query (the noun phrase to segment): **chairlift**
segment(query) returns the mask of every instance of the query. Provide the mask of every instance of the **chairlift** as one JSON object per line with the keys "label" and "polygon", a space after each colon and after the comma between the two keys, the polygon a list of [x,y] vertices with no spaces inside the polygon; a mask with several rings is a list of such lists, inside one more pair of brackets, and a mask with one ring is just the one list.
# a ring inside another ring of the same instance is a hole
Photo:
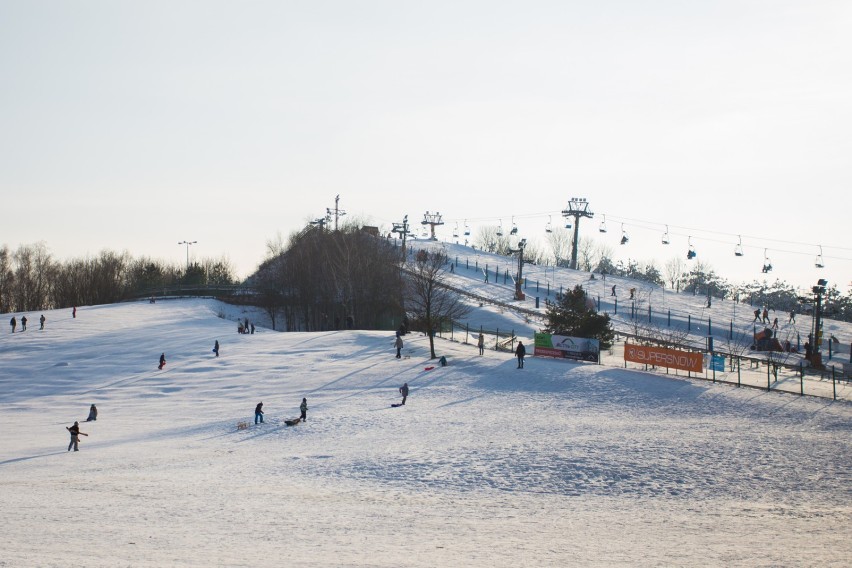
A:
{"label": "chairlift", "polygon": [[606,223],[605,214],[602,214],[603,218],[603,220],[600,225],[599,228],[599,232],[604,233],[608,232],[607,231]]}
{"label": "chairlift", "polygon": [[501,237],[503,236],[502,219],[500,219],[500,223],[497,229],[496,234],[497,237]]}
{"label": "chairlift", "polygon": [[765,249],[764,256],[764,263],[762,268],[762,272],[765,273],[771,272],[773,268],[770,260],[768,256],[767,255],[767,249]]}
{"label": "chairlift", "polygon": [[688,239],[688,246],[689,246],[687,254],[687,260],[691,260],[697,256],[694,245],[692,245],[691,240],[691,236],[689,236]]}
{"label": "chairlift", "polygon": [[552,216],[549,216],[549,220],[545,228],[546,233],[551,233],[553,232],[552,225]]}
{"label": "chairlift", "polygon": [[453,238],[458,238],[459,236],[458,227],[458,223],[456,222],[455,226],[452,233]]}
{"label": "chairlift", "polygon": [[464,230],[464,236],[470,236],[470,230],[466,220],[465,219]]}
{"label": "chairlift", "polygon": [[621,245],[627,244],[629,240],[629,237],[625,231],[623,222],[621,226],[622,230],[622,236],[620,242]]}
{"label": "chairlift", "polygon": [[741,240],[741,236],[739,236],[739,242],[735,247],[735,256],[740,257],[744,256],[744,254]]}
{"label": "chairlift", "polygon": [[820,250],[820,252],[817,256],[815,262],[815,267],[818,268],[824,268],[824,264],[821,245],[818,245]]}
{"label": "chairlift", "polygon": [[516,235],[518,231],[518,229],[514,221],[514,217],[512,217],[512,227],[510,231],[510,235]]}
{"label": "chairlift", "polygon": [[662,244],[667,246],[670,242],[669,232],[668,225],[666,225],[666,230],[664,234],[662,236]]}

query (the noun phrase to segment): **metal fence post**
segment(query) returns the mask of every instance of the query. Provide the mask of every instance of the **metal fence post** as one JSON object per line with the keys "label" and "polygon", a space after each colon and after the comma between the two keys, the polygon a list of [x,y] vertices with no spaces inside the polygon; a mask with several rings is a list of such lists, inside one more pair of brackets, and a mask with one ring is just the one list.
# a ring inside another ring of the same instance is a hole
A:
{"label": "metal fence post", "polygon": [[691,331],[691,314],[688,314],[688,331]]}
{"label": "metal fence post", "polygon": [[617,315],[618,302],[618,298],[616,297],[614,305],[614,314]]}
{"label": "metal fence post", "polygon": [[832,365],[832,374],[833,394],[833,399],[835,400],[837,399],[836,388],[835,367],[836,366]]}
{"label": "metal fence post", "polygon": [[711,318],[708,317],[708,335],[712,335],[712,323]]}
{"label": "metal fence post", "polygon": [[650,324],[652,320],[652,309],[650,304],[649,303],[648,312],[648,320]]}
{"label": "metal fence post", "polygon": [[804,368],[803,363],[804,362],[800,361],[800,395],[804,395]]}
{"label": "metal fence post", "polygon": [[667,323],[668,327],[671,327],[671,309],[668,309]]}
{"label": "metal fence post", "polygon": [[733,338],[733,322],[731,319],[730,326],[729,339],[732,340]]}

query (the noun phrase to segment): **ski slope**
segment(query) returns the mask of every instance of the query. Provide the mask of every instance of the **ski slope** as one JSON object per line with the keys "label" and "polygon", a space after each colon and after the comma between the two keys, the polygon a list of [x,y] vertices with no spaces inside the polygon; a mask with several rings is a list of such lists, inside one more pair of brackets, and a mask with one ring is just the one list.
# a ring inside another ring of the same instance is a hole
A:
{"label": "ski slope", "polygon": [[[255,566],[274,562],[321,566],[773,566],[847,566],[852,553],[851,405],[842,402],[770,393],[624,369],[529,357],[520,371],[511,355],[438,339],[437,354],[447,356],[450,366],[433,368],[424,336],[406,335],[402,360],[394,359],[393,335],[385,332],[278,333],[259,326],[255,335],[238,335],[233,320],[251,312],[209,300],[176,300],[78,308],[76,319],[68,310],[48,311],[46,329],[0,334],[0,426],[5,434],[0,450],[0,566]],[[67,426],[79,419],[85,433],[78,452],[67,452]],[[308,422],[286,427],[282,420],[297,416],[302,396],[308,400]],[[412,387],[406,407],[390,408],[403,381]],[[252,409],[263,400],[267,423],[254,426]],[[100,409],[98,422],[83,423],[91,403]],[[161,351],[169,360],[164,370],[156,370]],[[219,359],[210,351],[218,338],[222,349]],[[511,317],[496,311],[484,311],[482,317]]]}

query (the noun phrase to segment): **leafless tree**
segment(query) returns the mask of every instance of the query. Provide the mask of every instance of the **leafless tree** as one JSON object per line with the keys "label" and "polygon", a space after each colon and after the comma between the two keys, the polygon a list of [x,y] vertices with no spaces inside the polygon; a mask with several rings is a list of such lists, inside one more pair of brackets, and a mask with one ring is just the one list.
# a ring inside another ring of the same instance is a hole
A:
{"label": "leafless tree", "polygon": [[681,280],[686,272],[687,264],[681,257],[672,257],[666,262],[664,267],[666,280],[672,289],[675,289],[679,292]]}
{"label": "leafless tree", "polygon": [[423,331],[429,336],[430,357],[435,359],[434,334],[445,322],[450,324],[469,313],[470,307],[464,304],[456,293],[445,287],[445,267],[448,261],[446,254],[439,251],[430,252],[419,251],[412,262],[407,265],[405,303],[407,310],[414,316],[411,320],[412,329]]}
{"label": "leafless tree", "polygon": [[559,227],[555,227],[546,237],[547,242],[551,250],[554,260],[555,266],[568,266],[570,262],[572,234],[566,229]]}

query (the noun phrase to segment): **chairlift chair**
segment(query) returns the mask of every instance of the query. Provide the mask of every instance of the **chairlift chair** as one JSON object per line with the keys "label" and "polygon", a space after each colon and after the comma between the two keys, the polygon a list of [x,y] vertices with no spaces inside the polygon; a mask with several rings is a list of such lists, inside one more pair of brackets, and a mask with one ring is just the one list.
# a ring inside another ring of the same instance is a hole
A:
{"label": "chairlift chair", "polygon": [[600,225],[599,228],[599,232],[604,233],[608,232],[607,231],[605,216],[605,214],[603,214],[603,220]]}
{"label": "chairlift chair", "polygon": [[503,236],[502,219],[501,220],[496,232],[496,236],[501,237]]}
{"label": "chairlift chair", "polygon": [[818,268],[824,268],[824,264],[821,245],[819,246],[820,252],[817,256],[815,262],[815,267]]}
{"label": "chairlift chair", "polygon": [[458,227],[458,223],[456,223],[452,234],[453,238],[458,238],[459,236]]}
{"label": "chairlift chair", "polygon": [[740,257],[744,256],[744,254],[741,241],[741,237],[739,237],[739,242],[735,247],[735,256]]}
{"label": "chairlift chair", "polygon": [[768,256],[767,255],[767,249],[765,249],[764,256],[764,263],[762,268],[762,272],[765,273],[771,272],[773,268],[770,260]]}
{"label": "chairlift chair", "polygon": [[627,244],[629,240],[629,237],[626,232],[624,228],[624,224],[621,225],[622,229],[622,236],[620,242],[621,245]]}
{"label": "chairlift chair", "polygon": [[470,230],[466,220],[465,219],[464,232],[464,236],[470,236]]}
{"label": "chairlift chair", "polygon": [[510,235],[516,235],[518,231],[518,229],[514,221],[514,219],[512,216],[512,227],[510,231]]}
{"label": "chairlift chair", "polygon": [[547,224],[546,223],[545,232],[547,233],[551,233],[553,232],[552,225],[552,216],[549,216],[549,220]]}
{"label": "chairlift chair", "polygon": [[687,260],[691,260],[697,256],[697,253],[694,246],[692,245],[691,240],[691,236],[689,236],[688,239],[688,244],[689,248],[687,254]]}
{"label": "chairlift chair", "polygon": [[670,243],[669,232],[668,226],[666,224],[666,230],[664,234],[662,236],[662,243],[663,245],[667,245]]}

